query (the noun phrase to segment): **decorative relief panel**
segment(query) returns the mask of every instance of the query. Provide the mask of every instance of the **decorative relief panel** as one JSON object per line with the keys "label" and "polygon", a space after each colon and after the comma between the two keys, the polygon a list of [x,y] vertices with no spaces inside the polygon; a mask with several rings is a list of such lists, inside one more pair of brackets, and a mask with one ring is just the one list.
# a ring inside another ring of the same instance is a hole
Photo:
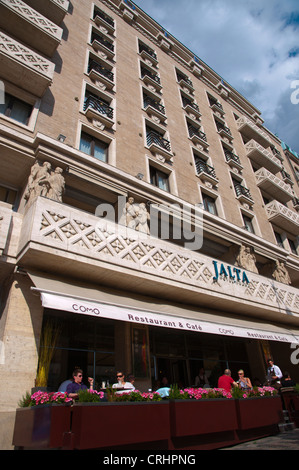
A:
{"label": "decorative relief panel", "polygon": [[[174,245],[166,241],[154,238],[127,227],[113,224],[106,221],[67,206],[39,197],[37,201],[26,215],[24,221],[24,227],[31,223],[32,231],[29,235],[30,240],[23,240],[23,246],[31,240],[44,246],[43,250],[53,247],[66,252],[67,257],[71,254],[84,256],[85,260],[89,258],[137,271],[141,274],[152,274],[157,278],[171,280],[190,286],[207,295],[222,297],[243,304],[248,302],[265,307],[271,307],[278,308],[282,314],[291,312],[299,314],[299,293],[297,289],[249,271],[243,272],[241,268],[225,265],[220,261],[213,261],[210,257]],[[34,217],[32,221],[25,220],[29,217]]]}

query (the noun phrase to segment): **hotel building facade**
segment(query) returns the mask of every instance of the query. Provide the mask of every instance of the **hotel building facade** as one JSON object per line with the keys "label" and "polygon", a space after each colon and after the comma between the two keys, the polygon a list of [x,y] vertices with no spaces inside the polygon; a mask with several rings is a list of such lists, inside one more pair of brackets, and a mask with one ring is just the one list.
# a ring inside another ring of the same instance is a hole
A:
{"label": "hotel building facade", "polygon": [[272,357],[278,366],[299,382],[297,346],[299,342],[299,157],[265,127],[260,112],[198,57],[132,2],[123,0],[0,0],[0,265],[1,300],[0,345],[1,392],[0,397],[1,447],[7,446],[19,400],[35,386],[42,332],[50,324],[59,330],[48,378],[48,386],[54,391],[79,365],[86,375],[94,375],[97,386],[114,382],[117,369],[134,374],[137,388],[144,390],[155,387],[163,377],[182,386],[193,385],[200,369],[204,367],[211,386],[216,386],[218,378],[228,366],[234,378],[241,367],[254,383],[265,381],[267,358]]}

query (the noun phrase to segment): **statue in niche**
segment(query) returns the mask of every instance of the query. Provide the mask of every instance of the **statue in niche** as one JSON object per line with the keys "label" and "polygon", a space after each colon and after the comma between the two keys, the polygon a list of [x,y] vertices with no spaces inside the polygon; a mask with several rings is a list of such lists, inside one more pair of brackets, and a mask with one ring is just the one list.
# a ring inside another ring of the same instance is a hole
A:
{"label": "statue in niche", "polygon": [[27,205],[29,205],[39,196],[47,197],[62,203],[62,195],[64,190],[65,184],[64,178],[62,174],[63,170],[58,166],[53,172],[50,162],[43,162],[42,164],[38,160],[33,166],[29,177],[26,192],[24,197],[27,202]]}
{"label": "statue in niche", "polygon": [[62,202],[62,197],[65,187],[65,180],[62,174],[63,173],[63,169],[59,167],[56,167],[54,171],[55,172],[52,172],[49,180],[50,184],[50,187],[49,192],[47,197],[48,197],[53,200],[60,202]]}
{"label": "statue in niche", "polygon": [[246,270],[256,273],[258,273],[258,270],[256,266],[256,258],[251,247],[243,245],[241,245],[239,253],[236,259],[236,265]]}
{"label": "statue in niche", "polygon": [[272,276],[276,281],[289,285],[291,284],[291,280],[289,274],[287,270],[286,265],[284,262],[279,262],[281,261],[277,260],[275,262],[275,268],[272,274]]}
{"label": "statue in niche", "polygon": [[148,220],[151,218],[146,208],[145,203],[136,204],[133,197],[129,197],[127,202],[124,208],[123,213],[120,219],[120,224],[132,229],[139,231],[143,233],[149,234]]}
{"label": "statue in niche", "polygon": [[145,203],[140,203],[139,206],[138,210],[137,225],[137,230],[143,233],[149,234],[150,232],[148,224],[148,220],[150,220],[150,216],[147,210]]}

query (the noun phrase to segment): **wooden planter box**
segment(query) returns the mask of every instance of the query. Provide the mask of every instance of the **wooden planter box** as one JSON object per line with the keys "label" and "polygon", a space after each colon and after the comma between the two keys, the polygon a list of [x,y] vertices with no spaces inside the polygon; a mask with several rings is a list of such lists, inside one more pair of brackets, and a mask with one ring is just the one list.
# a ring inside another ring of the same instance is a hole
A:
{"label": "wooden planter box", "polygon": [[237,417],[236,413],[235,400],[229,399],[202,399],[200,400],[175,400],[170,402],[170,413],[171,433],[172,437],[177,437],[227,432],[237,430]]}
{"label": "wooden planter box", "polygon": [[89,403],[75,404],[73,408],[72,425],[73,442],[71,446],[75,449],[94,449],[105,448],[113,446],[123,446],[167,440],[169,437],[169,402],[150,403],[136,402],[130,403],[126,402],[124,403]]}
{"label": "wooden planter box", "polygon": [[16,410],[15,424],[12,444],[15,446],[29,448],[39,449],[60,448],[63,446],[63,437],[65,433],[70,431],[71,406],[60,404],[48,404],[27,408],[20,408]]}
{"label": "wooden planter box", "polygon": [[235,400],[238,420],[238,430],[245,430],[273,426],[277,426],[282,420],[283,415],[282,406],[282,402],[280,396],[274,397],[250,398]]}

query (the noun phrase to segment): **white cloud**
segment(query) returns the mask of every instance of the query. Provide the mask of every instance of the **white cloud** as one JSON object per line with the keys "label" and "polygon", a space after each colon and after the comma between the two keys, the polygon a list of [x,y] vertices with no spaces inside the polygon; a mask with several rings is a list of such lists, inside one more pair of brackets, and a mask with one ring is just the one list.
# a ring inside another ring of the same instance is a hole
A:
{"label": "white cloud", "polygon": [[299,119],[299,105],[292,105],[290,99],[292,91],[291,82],[299,79],[299,49],[298,45],[299,29],[299,9],[298,0],[207,0],[136,0],[137,5],[141,8],[205,62],[257,107],[261,111],[266,126],[299,153],[298,125]]}

